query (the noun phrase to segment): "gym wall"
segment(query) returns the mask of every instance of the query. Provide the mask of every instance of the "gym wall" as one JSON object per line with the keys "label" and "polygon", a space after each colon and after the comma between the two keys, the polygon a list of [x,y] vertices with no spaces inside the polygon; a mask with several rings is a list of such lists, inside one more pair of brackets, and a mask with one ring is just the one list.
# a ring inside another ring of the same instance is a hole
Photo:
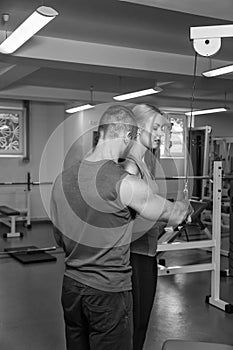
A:
{"label": "gym wall", "polygon": [[[29,123],[29,161],[25,162],[20,158],[0,158],[0,182],[25,182],[27,173],[30,172],[31,176],[31,181],[39,181],[39,169],[42,153],[49,138],[58,125],[64,121],[64,105],[60,104],[43,102],[37,102],[33,101],[30,102]],[[9,205],[13,207],[25,207],[25,195],[23,186],[16,186],[12,187],[0,187],[0,203]],[[42,219],[47,218],[47,214],[44,209],[41,199],[39,186],[33,186],[31,193],[31,219]],[[63,157],[64,153],[64,138],[62,138],[57,140],[56,146],[54,144],[54,149],[49,156],[50,158]],[[0,101],[2,105],[22,108],[22,102],[10,101]],[[49,166],[49,158],[47,171],[48,179],[52,176],[53,168]]]}

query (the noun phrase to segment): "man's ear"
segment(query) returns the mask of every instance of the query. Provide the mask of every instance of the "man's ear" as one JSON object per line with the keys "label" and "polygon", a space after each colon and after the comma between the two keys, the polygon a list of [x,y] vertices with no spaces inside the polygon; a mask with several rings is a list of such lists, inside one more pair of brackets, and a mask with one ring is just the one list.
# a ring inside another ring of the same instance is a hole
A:
{"label": "man's ear", "polygon": [[125,144],[129,144],[132,140],[132,134],[129,130],[125,135],[124,140]]}
{"label": "man's ear", "polygon": [[99,135],[98,139],[101,139],[99,138],[103,139],[104,137],[104,132],[101,128],[98,132],[98,137]]}
{"label": "man's ear", "polygon": [[137,132],[136,137],[139,137],[141,135],[142,129],[140,128],[138,128]]}

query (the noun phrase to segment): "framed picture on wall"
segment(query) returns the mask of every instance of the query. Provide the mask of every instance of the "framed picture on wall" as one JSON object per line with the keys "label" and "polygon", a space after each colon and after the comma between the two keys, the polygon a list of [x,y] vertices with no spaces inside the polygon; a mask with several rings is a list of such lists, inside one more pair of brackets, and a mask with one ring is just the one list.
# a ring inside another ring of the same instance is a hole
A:
{"label": "framed picture on wall", "polygon": [[0,157],[25,157],[26,153],[26,122],[24,109],[20,110],[12,109],[7,109],[3,108],[5,109],[0,109]]}

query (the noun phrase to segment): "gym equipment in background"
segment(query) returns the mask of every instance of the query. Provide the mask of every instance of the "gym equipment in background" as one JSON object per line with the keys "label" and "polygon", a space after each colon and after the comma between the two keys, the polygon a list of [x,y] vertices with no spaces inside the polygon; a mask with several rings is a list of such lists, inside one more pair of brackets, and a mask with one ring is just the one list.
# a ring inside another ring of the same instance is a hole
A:
{"label": "gym equipment in background", "polygon": [[23,264],[27,264],[43,262],[50,262],[55,261],[58,259],[56,257],[46,252],[49,251],[54,250],[57,248],[55,246],[51,247],[43,248],[39,248],[35,246],[20,246],[22,247],[17,247],[5,248],[4,251],[17,260]]}
{"label": "gym equipment in background", "polygon": [[5,238],[23,237],[23,233],[21,232],[16,232],[16,217],[21,215],[19,211],[14,209],[7,206],[0,206],[0,219],[6,218],[9,217],[10,219],[10,223],[11,231],[8,233],[6,233],[2,236]]}
{"label": "gym equipment in background", "polygon": [[[25,208],[15,208],[14,206],[10,206],[5,204],[0,206],[0,221],[6,225],[10,227],[11,231],[3,236],[6,238],[22,237],[22,233],[16,231],[16,221],[20,221],[20,220],[24,222],[24,226],[29,229],[31,228],[31,197],[30,199],[32,187],[35,186],[52,185],[52,182],[47,182],[31,181],[31,176],[28,171],[25,182],[0,182],[0,187],[18,187],[16,186],[24,187],[25,203]],[[1,197],[1,192],[0,195]]]}
{"label": "gym equipment in background", "polygon": [[[213,212],[212,235],[209,239],[189,242],[175,242],[169,243],[169,241],[158,242],[157,252],[163,252],[193,249],[210,249],[212,259],[210,263],[186,265],[184,266],[161,266],[158,272],[158,276],[171,275],[181,273],[187,273],[205,271],[211,271],[211,291],[210,296],[206,296],[205,301],[210,304],[228,313],[233,313],[233,305],[230,304],[220,299],[220,265],[221,231],[221,208],[222,186],[222,162],[214,162],[213,183]],[[210,179],[210,177],[205,176],[197,177],[193,176],[189,178]],[[178,180],[181,177],[177,177]],[[233,234],[231,231],[231,237]]]}

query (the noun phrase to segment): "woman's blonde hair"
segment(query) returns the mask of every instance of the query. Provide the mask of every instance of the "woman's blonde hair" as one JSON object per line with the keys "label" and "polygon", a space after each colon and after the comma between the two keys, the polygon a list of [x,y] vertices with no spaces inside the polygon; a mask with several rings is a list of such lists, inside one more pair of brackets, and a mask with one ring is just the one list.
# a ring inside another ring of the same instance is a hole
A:
{"label": "woman's blonde hair", "polygon": [[138,104],[133,107],[132,110],[134,114],[137,125],[139,128],[143,128],[145,125],[148,119],[152,117],[154,117],[158,114],[163,115],[165,114],[156,107],[148,104]]}
{"label": "woman's blonde hair", "polygon": [[[138,104],[133,107],[132,110],[134,114],[138,129],[143,129],[150,118],[155,118],[158,114],[164,116],[167,120],[166,114],[163,112],[158,108],[149,104]],[[156,160],[157,157],[158,159],[159,149],[156,150],[152,148],[152,143],[150,148],[146,151],[144,159],[149,171],[152,178],[156,177],[155,176]]]}

